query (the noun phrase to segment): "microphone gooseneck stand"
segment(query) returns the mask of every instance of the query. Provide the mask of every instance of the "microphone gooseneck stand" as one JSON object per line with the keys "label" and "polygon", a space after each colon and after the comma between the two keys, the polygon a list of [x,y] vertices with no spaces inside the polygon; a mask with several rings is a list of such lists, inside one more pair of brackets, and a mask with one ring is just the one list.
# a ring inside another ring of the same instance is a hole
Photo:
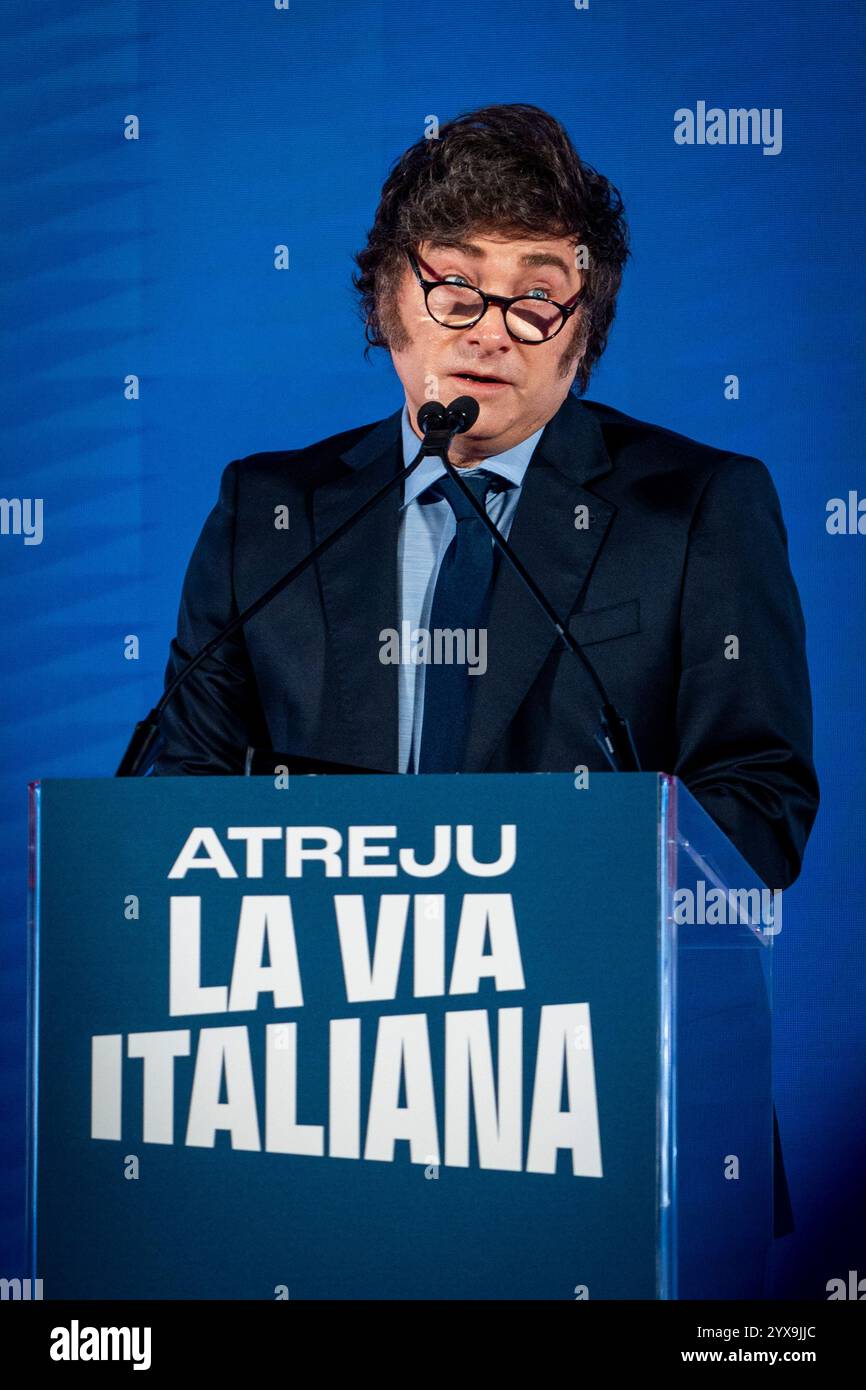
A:
{"label": "microphone gooseneck stand", "polygon": [[[490,533],[494,543],[521,580],[543,612],[567,650],[579,660],[592,682],[601,701],[600,726],[593,737],[614,771],[640,771],[640,763],[628,720],[615,707],[593,665],[557,614],[550,602],[487,513],[486,509],[473,494],[450,459],[446,450],[440,455],[448,473]],[[455,413],[468,417],[468,423],[453,433],[462,433],[474,424],[480,409],[472,397],[461,397],[448,408],[446,419]],[[474,412],[466,407],[470,402]]]}
{"label": "microphone gooseneck stand", "polygon": [[468,427],[462,415],[449,425],[444,407],[437,402],[428,402],[419,410],[417,420],[424,437],[417,454],[411,463],[398,472],[366,502],[258,598],[216,634],[196,653],[167,686],[161,698],[144,719],[138,722],[115,774],[119,777],[135,777],[150,766],[150,757],[159,734],[160,721],[164,710],[177,691],[195,670],[215,652],[231,636],[272,601],[382,500],[413,473],[425,456],[447,457],[447,448],[455,434]]}
{"label": "microphone gooseneck stand", "polygon": [[564,646],[578,659],[592,682],[601,701],[600,726],[594,738],[614,771],[638,771],[640,765],[628,721],[617,711],[592,664],[561,621],[549,601],[460,476],[447,454],[454,435],[468,431],[477,420],[480,408],[475,398],[463,395],[446,407],[435,401],[428,402],[418,411],[417,422],[424,438],[414,460],[398,472],[349,517],[258,598],[211,638],[170,681],[158,703],[136,726],[115,775],[119,777],[136,777],[149,767],[164,710],[179,688],[224,642],[281,593],[398,486],[404,482],[427,456],[438,456],[489,531],[493,541],[539,605]]}

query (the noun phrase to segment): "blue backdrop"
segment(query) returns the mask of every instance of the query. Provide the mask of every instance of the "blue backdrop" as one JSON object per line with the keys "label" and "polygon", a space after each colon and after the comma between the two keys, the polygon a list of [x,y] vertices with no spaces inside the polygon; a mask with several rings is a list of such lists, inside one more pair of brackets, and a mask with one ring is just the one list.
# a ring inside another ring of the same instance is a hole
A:
{"label": "blue backdrop", "polygon": [[[42,543],[2,533],[2,660],[3,1166],[1,1276],[18,1274],[22,1265],[26,782],[42,776],[110,775],[133,724],[158,694],[185,564],[228,460],[257,450],[296,446],[394,411],[402,397],[386,356],[367,364],[349,278],[390,162],[424,132],[425,122],[490,102],[532,101],[564,120],[580,152],[622,189],[634,241],[610,348],[587,394],[636,416],[767,462],[780,493],[808,628],[823,801],[801,879],[786,897],[784,928],[776,943],[776,1089],[798,1230],[776,1246],[778,1295],[824,1297],[827,1279],[866,1272],[866,1060],[862,853],[864,740],[859,684],[864,657],[863,536],[827,533],[827,501],[864,487],[858,447],[864,434],[863,72],[866,11],[847,0],[730,0],[723,6],[641,0],[482,1],[410,8],[373,0],[210,3],[45,0],[37,6],[6,2],[2,19],[2,145],[6,180],[0,498],[44,500]],[[707,106],[782,109],[782,150],[769,156],[757,145],[677,145],[673,112]],[[274,269],[275,245],[289,247],[289,270]],[[724,398],[728,375],[739,377],[739,399]],[[140,119],[139,139],[123,137],[130,115]],[[138,660],[124,656],[129,634],[140,639]],[[139,399],[126,399],[129,376],[140,379]]]}

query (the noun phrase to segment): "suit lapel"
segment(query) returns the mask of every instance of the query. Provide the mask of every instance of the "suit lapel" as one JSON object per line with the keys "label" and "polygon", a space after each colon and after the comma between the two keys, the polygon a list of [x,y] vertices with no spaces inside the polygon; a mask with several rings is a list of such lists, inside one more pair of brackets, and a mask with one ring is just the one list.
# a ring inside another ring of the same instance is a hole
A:
{"label": "suit lapel", "polygon": [[[574,397],[569,396],[545,429],[528,467],[508,541],[564,623],[576,606],[617,507],[587,490],[584,484],[610,471],[612,467],[598,423]],[[469,724],[465,765],[468,772],[482,771],[527,693],[557,639],[555,631],[512,567],[500,556],[488,625],[486,674],[479,676]],[[586,528],[576,527],[577,507],[586,506],[590,521]]]}
{"label": "suit lapel", "polygon": [[[379,661],[382,628],[399,629],[397,570],[399,512],[402,491],[397,487],[320,559],[318,569],[328,630],[329,676],[337,685],[342,724],[336,742],[343,760],[386,772],[398,771],[398,666]],[[313,506],[315,539],[318,544],[403,467],[399,411],[381,422],[340,459],[345,466],[334,479],[315,488]]]}
{"label": "suit lapel", "polygon": [[[398,770],[398,666],[379,661],[381,630],[400,627],[397,563],[401,493],[399,487],[317,562],[328,630],[329,674],[337,687],[342,729],[336,742],[340,759],[387,772]],[[584,485],[612,468],[598,423],[576,398],[569,396],[544,430],[527,472],[508,540],[563,621],[574,611],[617,508]],[[486,674],[478,679],[467,738],[466,771],[482,771],[558,638],[518,576],[500,559],[488,625]],[[399,410],[379,424],[340,459],[346,467],[314,490],[313,515],[316,542],[329,534],[403,466]],[[586,506],[590,518],[588,528],[575,527],[576,508]]]}

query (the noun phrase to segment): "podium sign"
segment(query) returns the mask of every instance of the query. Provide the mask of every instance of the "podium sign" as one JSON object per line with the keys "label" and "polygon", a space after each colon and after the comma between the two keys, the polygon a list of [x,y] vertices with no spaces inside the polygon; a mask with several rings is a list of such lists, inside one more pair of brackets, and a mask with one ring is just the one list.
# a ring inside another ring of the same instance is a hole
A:
{"label": "podium sign", "polygon": [[[766,932],[740,925],[676,927],[674,894],[687,869],[719,882],[726,854],[743,880],[749,872],[682,787],[658,774],[597,775],[583,788],[569,775],[480,776],[231,778],[47,781],[32,788],[30,1237],[34,1270],[47,1298],[554,1299],[647,1298],[753,1292],[770,1231],[771,1155]],[[690,985],[677,1023],[677,958]],[[679,825],[685,806],[694,819],[701,855]]]}

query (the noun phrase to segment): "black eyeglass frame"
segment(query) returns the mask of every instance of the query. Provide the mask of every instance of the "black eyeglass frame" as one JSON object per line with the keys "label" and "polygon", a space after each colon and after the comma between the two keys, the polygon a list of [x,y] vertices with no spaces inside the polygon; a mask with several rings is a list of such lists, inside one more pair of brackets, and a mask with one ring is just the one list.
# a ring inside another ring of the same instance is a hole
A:
{"label": "black eyeglass frame", "polygon": [[507,320],[507,311],[514,304],[523,300],[533,301],[533,295],[524,294],[508,298],[488,293],[468,282],[459,288],[471,289],[480,296],[483,302],[480,313],[468,323],[457,325],[442,323],[429,309],[428,298],[432,289],[447,285],[454,285],[452,280],[428,280],[423,277],[414,253],[407,249],[407,257],[425,297],[425,307],[433,322],[457,332],[475,326],[484,316],[492,303],[502,308],[504,325],[510,337],[515,341],[532,346],[537,346],[551,341],[558,335],[584,299],[587,286],[582,286],[573,305],[567,306],[551,299],[540,300],[535,302],[553,304],[560,312],[563,318],[555,331],[545,338],[525,339],[512,332]]}

